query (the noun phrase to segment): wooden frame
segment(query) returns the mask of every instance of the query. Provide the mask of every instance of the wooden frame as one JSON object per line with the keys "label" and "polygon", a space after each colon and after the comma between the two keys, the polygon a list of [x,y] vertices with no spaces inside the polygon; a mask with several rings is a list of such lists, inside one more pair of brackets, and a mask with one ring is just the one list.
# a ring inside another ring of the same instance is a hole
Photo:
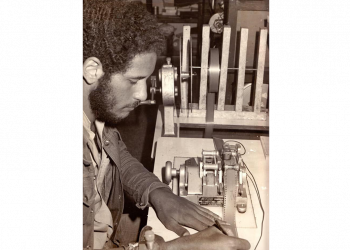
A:
{"label": "wooden frame", "polygon": [[[255,101],[254,106],[243,106],[243,93],[244,79],[246,68],[246,61],[248,34],[248,29],[242,28],[241,30],[238,74],[238,88],[235,105],[225,105],[224,101],[225,91],[223,87],[227,81],[224,76],[221,78],[219,90],[218,94],[220,102],[214,106],[214,122],[206,122],[206,107],[208,75],[209,39],[209,26],[204,24],[203,29],[202,54],[200,85],[200,94],[199,103],[191,103],[192,109],[188,109],[188,102],[185,106],[181,97],[181,111],[178,109],[174,109],[174,127],[176,136],[180,137],[180,127],[205,128],[210,132],[215,128],[230,129],[263,130],[267,131],[269,128],[269,117],[266,109],[260,108],[262,91],[262,81],[264,73],[264,65],[266,53],[267,29],[263,27],[260,31],[258,58],[258,66],[256,70],[256,81],[252,88],[255,95]],[[226,55],[221,57],[221,69],[224,68],[224,72],[227,76],[229,57],[227,54],[230,42],[230,27],[225,25],[223,44],[223,48],[227,49]],[[153,159],[155,145],[159,137],[162,137],[164,131],[161,111],[165,108],[160,105],[157,117],[152,154]],[[190,38],[190,30],[189,26],[184,26],[184,33],[186,32],[186,40]],[[187,88],[181,88],[181,95],[188,94]],[[212,137],[207,132],[206,137]],[[188,68],[183,67],[184,70],[188,70]]]}
{"label": "wooden frame", "polygon": [[[249,107],[243,107],[243,94],[244,80],[246,68],[246,60],[248,37],[248,29],[244,28],[241,28],[238,73],[238,81],[236,100],[235,105],[225,105],[226,85],[228,68],[230,39],[231,30],[230,26],[225,25],[223,35],[222,50],[221,54],[220,77],[218,98],[218,102],[214,111],[214,117],[221,119],[225,119],[229,120],[234,119],[268,121],[268,115],[265,110],[261,110],[261,100],[265,61],[267,41],[267,28],[260,28],[260,33],[258,53],[258,63],[256,71],[256,81],[254,85],[254,93],[255,99],[253,109]],[[181,87],[181,112],[174,111],[174,117],[205,118],[206,112],[206,106],[208,79],[208,63],[210,38],[209,37],[209,26],[205,25],[203,28],[202,53],[200,84],[200,90],[199,103],[192,103],[192,110],[187,109],[188,105],[184,103],[185,97],[182,96],[188,94],[187,87]],[[183,29],[184,34],[183,47],[185,52],[187,51],[187,47],[185,47],[190,36],[190,26],[184,26]],[[188,62],[187,53],[183,53],[182,62],[182,68],[188,72],[190,66],[186,64],[184,68],[184,63]],[[217,123],[215,118],[213,124]]]}

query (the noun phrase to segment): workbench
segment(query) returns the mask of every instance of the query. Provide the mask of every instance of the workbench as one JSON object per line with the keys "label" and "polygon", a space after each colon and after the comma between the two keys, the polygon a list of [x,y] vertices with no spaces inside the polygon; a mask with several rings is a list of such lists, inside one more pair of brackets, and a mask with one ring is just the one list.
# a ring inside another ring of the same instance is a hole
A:
{"label": "workbench", "polygon": [[[268,155],[265,154],[260,140],[235,140],[242,143],[246,149],[246,153],[242,157],[255,179],[260,193],[261,200],[265,214],[262,237],[257,250],[264,250],[268,249],[269,243],[269,164]],[[155,157],[154,174],[161,180],[163,180],[162,174],[162,170],[165,166],[166,161],[170,161],[174,162],[176,158],[183,157],[201,157],[202,149],[207,150],[214,150],[213,139],[189,138],[159,137],[154,149]],[[259,239],[261,232],[261,224],[263,214],[252,182],[248,178],[249,182],[249,190],[255,218],[255,226],[243,227],[237,224],[238,236],[249,241],[251,245],[251,249],[254,249]],[[147,224],[153,228],[154,233],[160,235],[166,241],[174,239],[178,237],[174,232],[167,230],[164,226],[158,219],[153,208],[149,208],[148,219]],[[196,230],[188,229],[191,234],[196,233]],[[171,183],[168,185],[171,187]]]}

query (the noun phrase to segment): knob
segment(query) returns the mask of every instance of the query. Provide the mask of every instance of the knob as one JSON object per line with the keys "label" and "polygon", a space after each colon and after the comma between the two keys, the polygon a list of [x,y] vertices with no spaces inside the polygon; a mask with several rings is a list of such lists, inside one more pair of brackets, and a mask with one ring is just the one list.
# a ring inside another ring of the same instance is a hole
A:
{"label": "knob", "polygon": [[155,94],[158,92],[162,93],[161,92],[161,88],[157,89],[156,76],[151,76],[151,82],[152,86],[150,88],[151,98],[150,100],[146,100],[139,103],[139,105],[149,105],[156,104],[155,98]]}
{"label": "knob", "polygon": [[172,162],[168,161],[166,162],[165,171],[165,180],[168,185],[172,180],[172,189],[174,194],[177,195],[178,195],[179,186],[178,181],[178,177],[180,173],[180,171],[175,168],[172,168]]}
{"label": "knob", "polygon": [[144,237],[145,237],[147,248],[148,250],[152,250],[153,248],[154,241],[155,237],[154,232],[151,230],[147,230],[145,233]]}
{"label": "knob", "polygon": [[[172,174],[172,162],[168,161],[166,162],[165,171],[165,179],[167,183],[170,183],[172,179],[173,175]],[[174,178],[176,176],[175,174]]]}
{"label": "knob", "polygon": [[237,204],[237,209],[239,213],[245,213],[247,209],[247,204],[246,204],[240,203],[242,204]]}

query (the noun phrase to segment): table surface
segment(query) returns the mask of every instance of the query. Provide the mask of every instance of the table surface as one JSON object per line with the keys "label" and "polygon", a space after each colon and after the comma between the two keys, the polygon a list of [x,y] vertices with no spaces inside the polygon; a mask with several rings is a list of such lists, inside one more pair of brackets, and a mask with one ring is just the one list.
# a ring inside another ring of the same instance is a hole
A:
{"label": "table surface", "polygon": [[[260,140],[235,140],[242,143],[246,149],[246,153],[242,157],[255,179],[260,193],[261,200],[265,214],[263,229],[263,234],[257,249],[262,250],[268,249],[269,243],[269,165],[268,158],[266,158]],[[213,139],[191,138],[159,137],[155,149],[155,159],[154,174],[162,181],[162,169],[165,165],[166,161],[170,161],[174,162],[175,157],[201,157],[202,149],[207,150],[214,150]],[[259,239],[261,232],[261,223],[263,214],[255,191],[252,183],[248,178],[252,204],[254,210],[254,214],[256,218],[256,227],[252,228],[244,228],[238,226],[237,231],[240,238],[247,239],[251,245],[251,249],[254,249]],[[148,225],[152,227],[154,232],[163,237],[167,241],[174,239],[178,237],[175,233],[166,229],[158,219],[154,210],[150,207],[148,215]],[[197,231],[190,229],[191,235]]]}

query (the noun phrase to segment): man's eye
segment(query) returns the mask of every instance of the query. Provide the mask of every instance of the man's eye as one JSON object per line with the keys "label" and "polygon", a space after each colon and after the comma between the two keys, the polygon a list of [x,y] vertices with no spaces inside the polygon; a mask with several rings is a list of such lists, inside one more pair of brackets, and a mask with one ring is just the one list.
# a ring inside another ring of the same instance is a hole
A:
{"label": "man's eye", "polygon": [[135,84],[139,81],[137,80],[130,80],[128,81],[132,84]]}

